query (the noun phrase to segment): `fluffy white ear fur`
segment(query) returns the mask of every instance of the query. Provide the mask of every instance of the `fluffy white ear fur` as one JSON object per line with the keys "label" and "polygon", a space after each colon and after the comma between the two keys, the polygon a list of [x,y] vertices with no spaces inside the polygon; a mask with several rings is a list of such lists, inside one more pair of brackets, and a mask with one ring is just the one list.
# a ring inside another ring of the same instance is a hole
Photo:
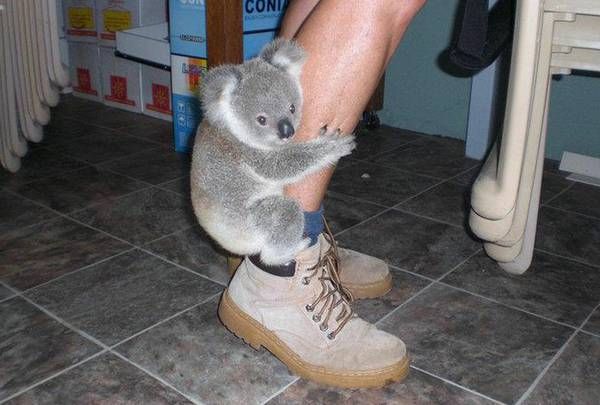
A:
{"label": "fluffy white ear fur", "polygon": [[210,70],[205,77],[201,93],[201,100],[206,118],[211,122],[219,126],[225,125],[229,122],[231,111],[230,104],[231,96],[241,80],[241,72],[233,65],[223,65]]}
{"label": "fluffy white ear fur", "polygon": [[264,47],[259,56],[261,58],[267,62],[287,72],[298,80],[299,80],[302,67],[305,61],[306,57],[304,50],[295,41],[282,38],[278,38]]}

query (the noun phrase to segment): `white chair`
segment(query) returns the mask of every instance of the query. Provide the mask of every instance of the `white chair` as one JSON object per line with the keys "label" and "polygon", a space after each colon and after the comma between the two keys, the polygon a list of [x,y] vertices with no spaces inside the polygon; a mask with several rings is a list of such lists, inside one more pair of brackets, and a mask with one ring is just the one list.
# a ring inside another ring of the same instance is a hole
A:
{"label": "white chair", "polygon": [[553,74],[570,74],[572,69],[600,71],[600,0],[519,0],[517,4],[512,59],[503,134],[492,150],[473,186],[471,202],[470,225],[474,233],[483,239],[486,252],[506,270],[513,273],[523,273],[530,265],[533,253],[543,167],[548,107],[550,96],[551,78]]}

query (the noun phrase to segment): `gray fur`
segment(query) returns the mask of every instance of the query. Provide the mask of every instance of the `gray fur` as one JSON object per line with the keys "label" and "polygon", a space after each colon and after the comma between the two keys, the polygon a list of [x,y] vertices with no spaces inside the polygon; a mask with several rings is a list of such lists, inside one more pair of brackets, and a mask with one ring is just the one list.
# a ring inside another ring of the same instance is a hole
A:
{"label": "gray fur", "polygon": [[[281,264],[293,259],[298,252],[308,246],[309,240],[303,237],[304,218],[298,202],[283,195],[283,186],[296,182],[308,175],[335,163],[341,157],[349,154],[355,147],[354,136],[328,132],[308,142],[297,143],[291,138],[281,139],[277,124],[281,120],[288,120],[295,130],[300,122],[302,97],[299,76],[304,57],[303,50],[292,41],[278,40],[266,46],[260,56],[237,66],[229,65],[212,69],[206,76],[201,94],[205,118],[198,130],[194,147],[191,174],[192,203],[199,222],[210,235],[227,250],[240,255],[260,254],[266,264]],[[258,114],[267,117],[264,127],[257,120]],[[292,103],[296,112],[289,111]]]}

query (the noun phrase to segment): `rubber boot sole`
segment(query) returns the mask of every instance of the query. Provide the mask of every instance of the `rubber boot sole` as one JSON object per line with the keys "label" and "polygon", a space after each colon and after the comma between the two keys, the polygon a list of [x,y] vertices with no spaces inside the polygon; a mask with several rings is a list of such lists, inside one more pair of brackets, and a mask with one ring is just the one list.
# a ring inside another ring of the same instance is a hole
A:
{"label": "rubber boot sole", "polygon": [[387,294],[391,290],[393,286],[393,282],[391,274],[388,273],[386,277],[380,281],[368,284],[353,284],[346,282],[343,283],[343,286],[348,289],[351,293],[354,299],[369,299],[381,297]]}
{"label": "rubber boot sole", "polygon": [[267,329],[240,309],[229,296],[226,289],[220,302],[218,313],[223,324],[235,335],[257,350],[263,347],[269,351],[287,366],[294,374],[321,384],[345,388],[369,388],[382,387],[389,383],[399,381],[405,378],[409,371],[409,360],[408,355],[396,364],[380,369],[356,372],[352,371],[335,371],[322,367],[310,364],[303,360],[272,332]]}

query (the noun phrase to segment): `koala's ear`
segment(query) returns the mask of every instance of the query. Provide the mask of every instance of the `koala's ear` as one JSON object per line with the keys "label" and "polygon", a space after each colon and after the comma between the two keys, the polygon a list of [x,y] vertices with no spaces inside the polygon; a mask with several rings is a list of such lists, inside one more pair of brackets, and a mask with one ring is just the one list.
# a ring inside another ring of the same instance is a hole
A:
{"label": "koala's ear", "polygon": [[258,56],[267,62],[289,73],[299,79],[302,66],[306,58],[305,51],[294,41],[283,38],[279,38],[266,45]]}
{"label": "koala's ear", "polygon": [[230,110],[230,101],[231,95],[238,86],[242,79],[242,74],[238,67],[234,65],[222,65],[209,70],[205,76],[202,84],[200,97],[205,115],[215,124],[223,121]]}

